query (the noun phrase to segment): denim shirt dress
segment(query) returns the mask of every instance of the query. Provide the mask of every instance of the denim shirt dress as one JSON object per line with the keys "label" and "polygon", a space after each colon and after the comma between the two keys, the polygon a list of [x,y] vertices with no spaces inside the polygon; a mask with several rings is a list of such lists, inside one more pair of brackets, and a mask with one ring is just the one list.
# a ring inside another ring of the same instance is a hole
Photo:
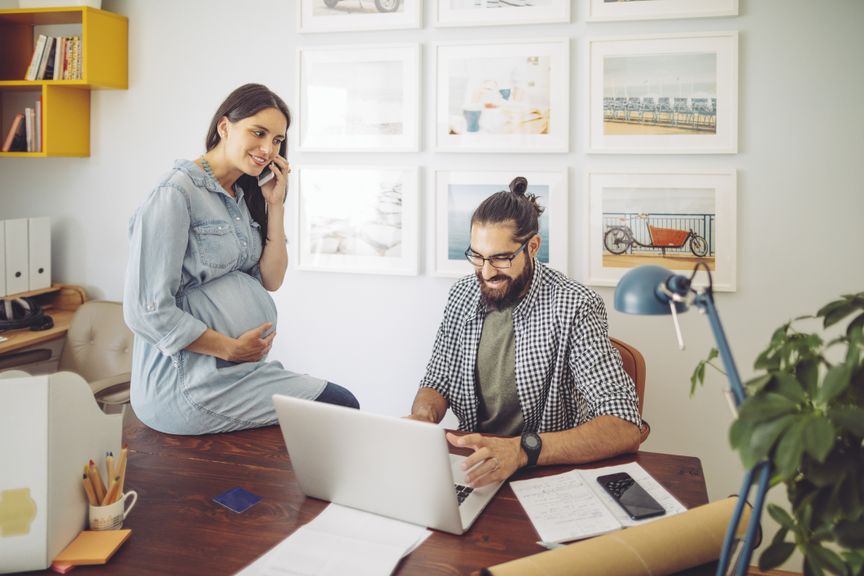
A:
{"label": "denim shirt dress", "polygon": [[235,186],[236,199],[228,195],[217,182],[191,161],[180,160],[140,207],[129,223],[130,254],[125,283],[124,312],[126,323],[135,334],[132,366],[131,405],[142,422],[161,432],[177,434],[204,434],[265,426],[277,422],[270,396],[277,393],[314,400],[322,391],[327,381],[287,371],[278,361],[266,361],[234,363],[184,349],[210,328],[234,338],[268,321],[276,327],[277,314],[274,302],[262,285],[259,265],[262,249],[259,225],[251,218],[240,188]]}

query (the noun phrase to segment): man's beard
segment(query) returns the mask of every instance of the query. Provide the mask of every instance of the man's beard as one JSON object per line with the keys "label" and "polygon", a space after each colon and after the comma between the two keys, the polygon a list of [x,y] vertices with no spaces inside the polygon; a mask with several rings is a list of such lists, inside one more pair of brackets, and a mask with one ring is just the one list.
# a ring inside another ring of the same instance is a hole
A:
{"label": "man's beard", "polygon": [[486,307],[498,310],[507,308],[518,302],[521,298],[526,288],[532,280],[534,268],[533,261],[529,258],[525,267],[521,274],[514,279],[500,273],[489,280],[494,281],[501,279],[507,281],[503,287],[495,289],[488,288],[480,270],[475,271],[479,284],[481,295],[481,300]]}

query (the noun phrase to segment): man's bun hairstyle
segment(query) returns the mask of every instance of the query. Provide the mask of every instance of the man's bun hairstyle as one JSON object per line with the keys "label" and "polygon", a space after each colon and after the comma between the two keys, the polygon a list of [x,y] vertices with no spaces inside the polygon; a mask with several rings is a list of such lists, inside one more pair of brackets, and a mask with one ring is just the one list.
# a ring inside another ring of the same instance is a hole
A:
{"label": "man's bun hairstyle", "polygon": [[471,225],[478,224],[496,224],[509,223],[514,227],[514,242],[523,243],[533,236],[539,233],[539,217],[545,209],[539,205],[537,194],[527,193],[528,183],[526,177],[518,176],[509,183],[509,190],[503,190],[495,193],[485,199],[478,207],[472,216]]}

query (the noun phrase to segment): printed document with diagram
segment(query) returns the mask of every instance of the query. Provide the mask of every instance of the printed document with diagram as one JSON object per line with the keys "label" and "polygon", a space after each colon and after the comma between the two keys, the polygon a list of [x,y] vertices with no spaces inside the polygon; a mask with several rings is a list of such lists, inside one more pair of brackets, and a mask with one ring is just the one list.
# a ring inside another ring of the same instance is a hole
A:
{"label": "printed document with diagram", "polygon": [[[593,469],[575,470],[557,475],[510,482],[511,487],[543,542],[558,543],[582,539],[644,523],[683,512],[687,509],[679,502],[636,462],[626,464]],[[632,520],[614,499],[606,493],[597,481],[597,477],[618,472],[626,472],[666,509],[664,515],[642,520]]]}

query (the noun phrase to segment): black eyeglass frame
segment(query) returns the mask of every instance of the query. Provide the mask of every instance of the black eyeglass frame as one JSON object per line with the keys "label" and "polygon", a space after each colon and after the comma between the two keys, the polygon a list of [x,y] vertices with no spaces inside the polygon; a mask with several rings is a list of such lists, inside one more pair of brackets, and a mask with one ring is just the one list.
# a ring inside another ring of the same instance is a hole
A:
{"label": "black eyeglass frame", "polygon": [[[522,253],[526,248],[531,239],[529,238],[515,251],[508,255],[495,255],[488,257],[483,257],[475,251],[470,246],[465,250],[464,254],[467,260],[476,268],[481,269],[487,260],[494,269],[508,269],[512,267],[512,261]],[[479,265],[474,261],[475,259],[480,261]]]}

